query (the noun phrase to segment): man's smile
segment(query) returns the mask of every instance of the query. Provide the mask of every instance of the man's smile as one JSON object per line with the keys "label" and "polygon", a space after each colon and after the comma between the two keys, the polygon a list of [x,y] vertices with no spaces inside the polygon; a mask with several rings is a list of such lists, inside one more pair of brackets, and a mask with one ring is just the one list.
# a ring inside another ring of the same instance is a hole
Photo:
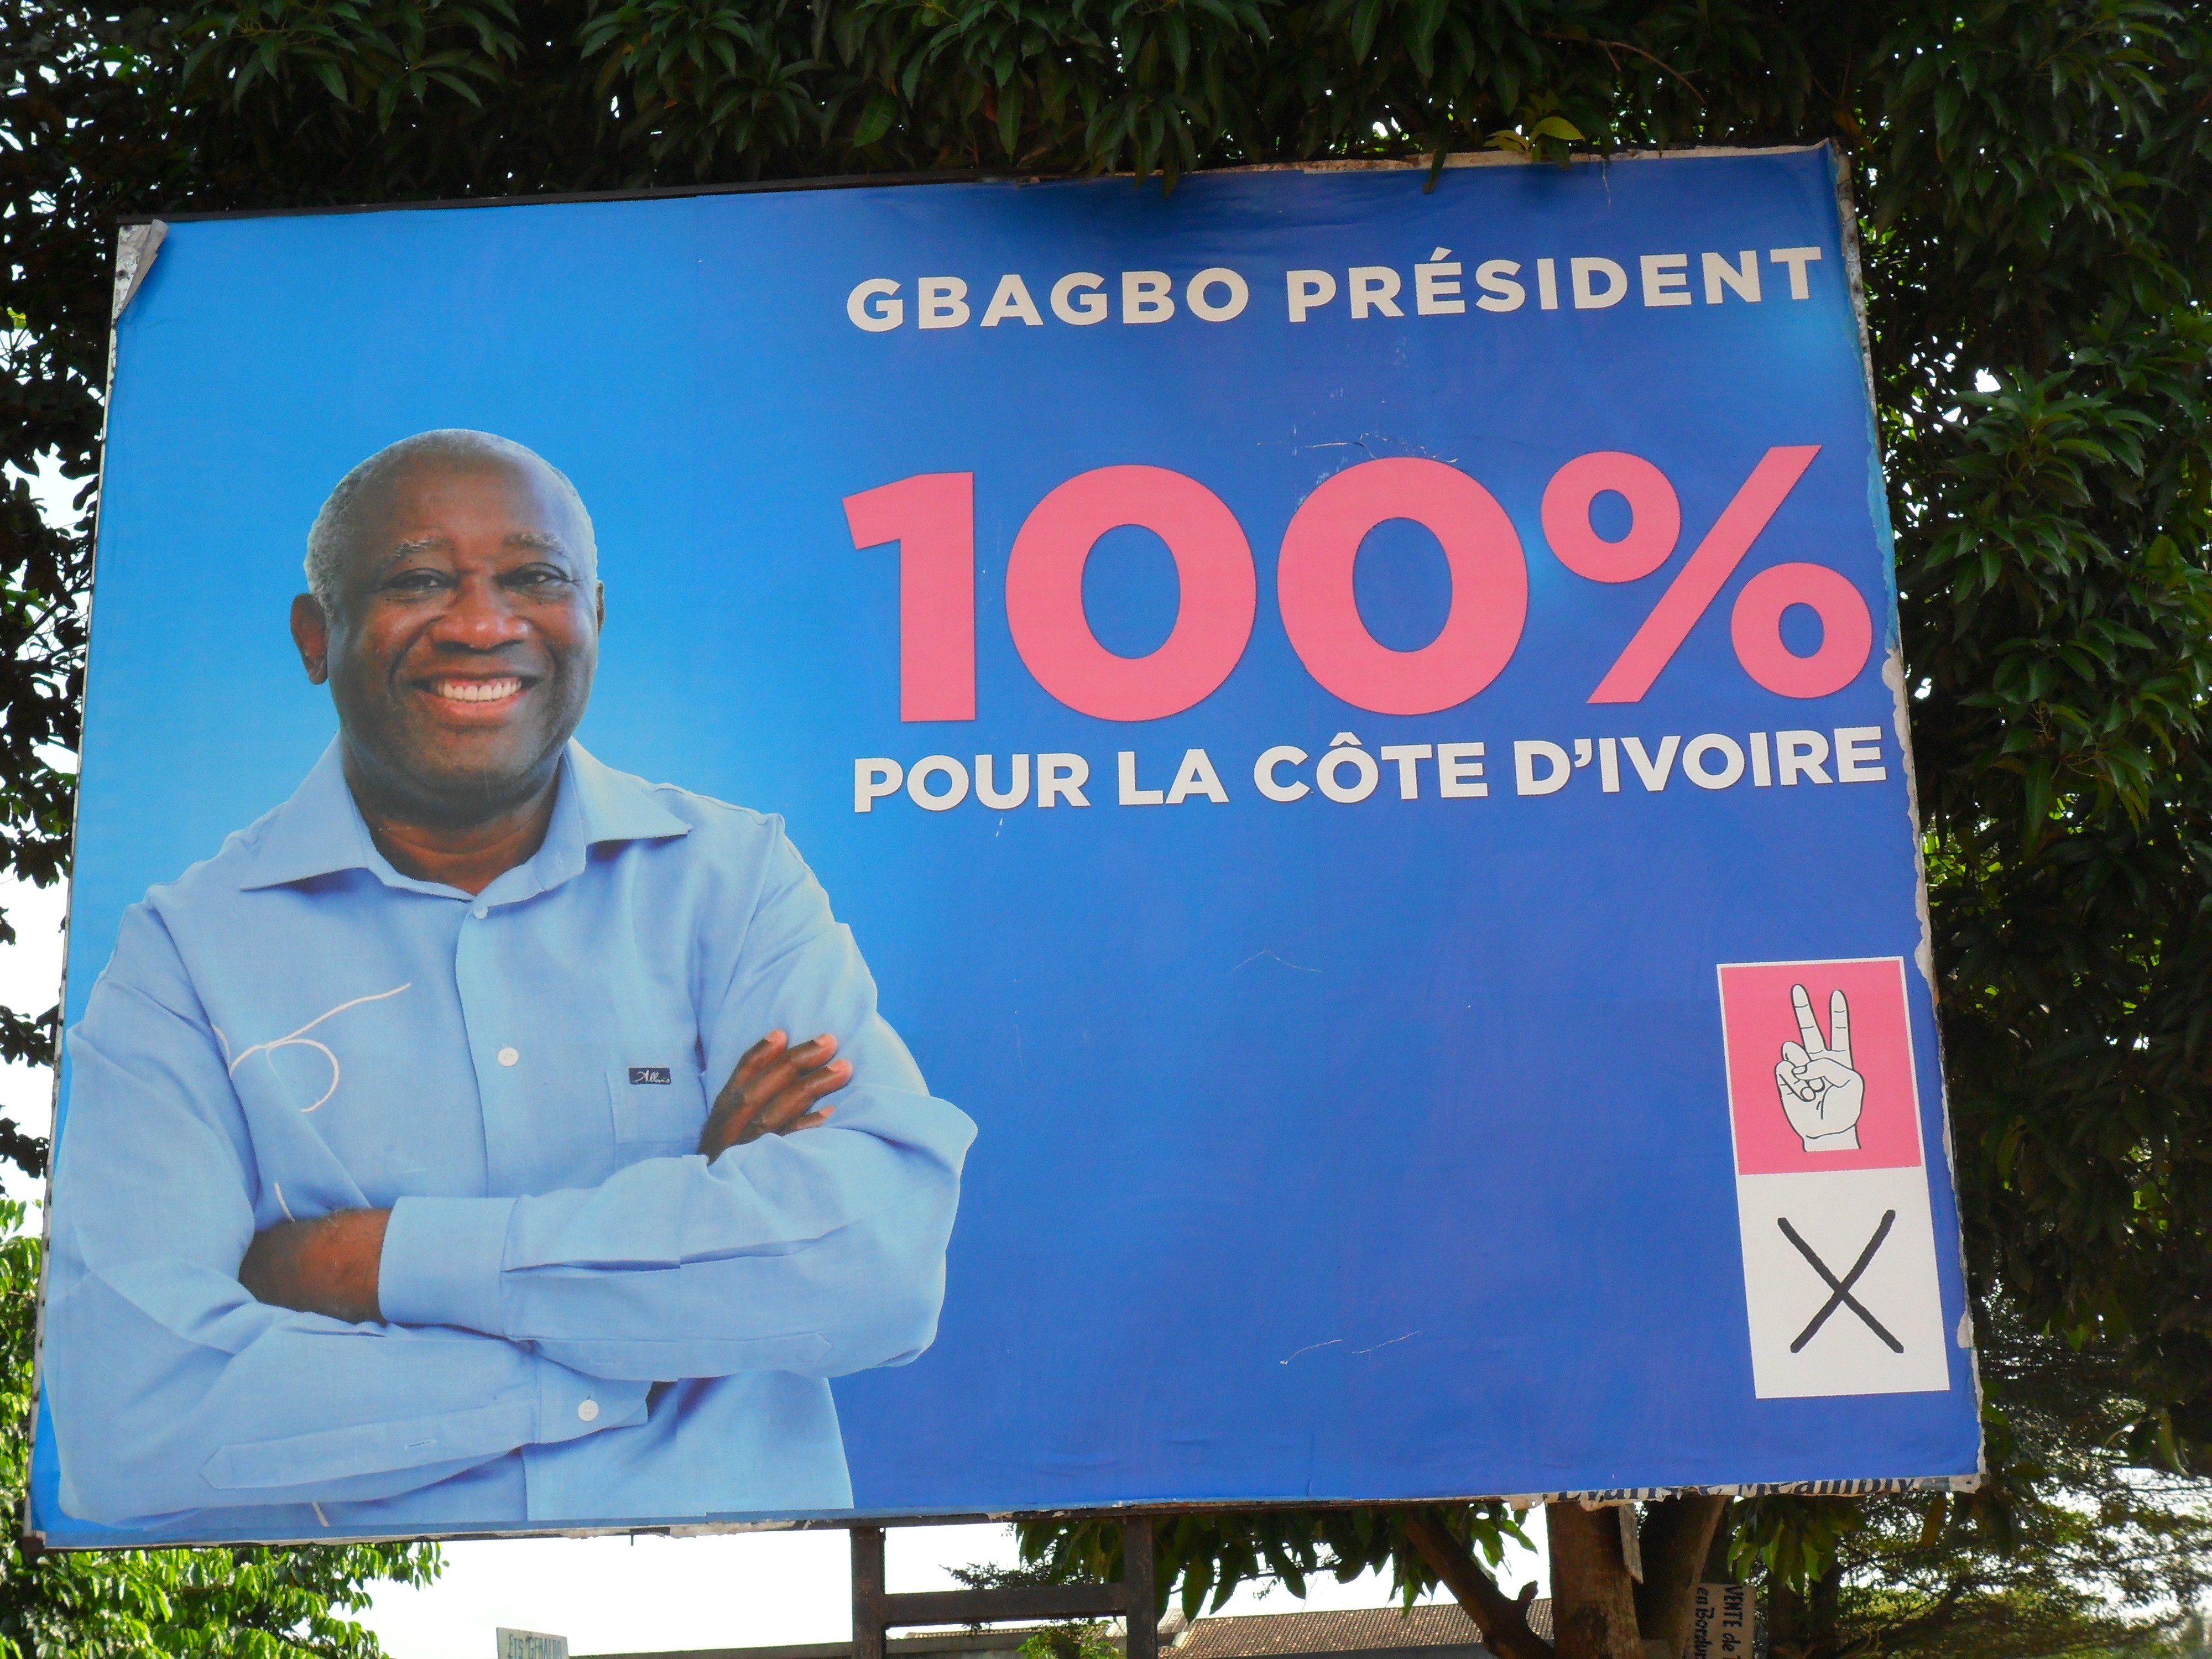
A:
{"label": "man's smile", "polygon": [[521,676],[506,675],[489,678],[441,676],[416,683],[418,687],[447,703],[477,706],[510,704],[520,696],[530,682]]}

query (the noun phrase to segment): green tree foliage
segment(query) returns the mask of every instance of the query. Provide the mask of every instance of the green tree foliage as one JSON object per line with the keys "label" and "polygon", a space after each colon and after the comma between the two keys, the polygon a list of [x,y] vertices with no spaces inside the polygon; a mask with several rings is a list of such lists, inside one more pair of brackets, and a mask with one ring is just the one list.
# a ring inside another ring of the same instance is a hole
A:
{"label": "green tree foliage", "polygon": [[2001,1474],[1990,1488],[1975,1495],[1897,1495],[1845,1504],[1761,1498],[1741,1505],[1733,1551],[1737,1574],[1765,1583],[1776,1659],[2014,1659],[2017,1655],[2154,1655],[2190,1650],[2185,1626],[2212,1587],[2212,1513],[2201,1480],[2141,1464],[2127,1449],[2142,1407],[2115,1353],[2078,1351],[2055,1337],[2025,1335],[2008,1320],[1981,1354],[1984,1384],[1999,1407],[1991,1450]]}
{"label": "green tree foliage", "polygon": [[[1024,1659],[1116,1659],[1121,1650],[1111,1628],[1102,1621],[1061,1620],[1035,1628],[1018,1649]],[[1048,1564],[1027,1564],[1007,1569],[983,1563],[951,1569],[952,1577],[966,1589],[996,1590],[1081,1582],[1080,1577]],[[969,1627],[979,1633],[987,1627],[980,1624]]]}
{"label": "green tree foliage", "polygon": [[[1326,1575],[1345,1583],[1370,1572],[1388,1571],[1408,1601],[1438,1583],[1405,1535],[1407,1514],[1426,1514],[1493,1569],[1502,1564],[1508,1542],[1528,1547],[1530,1541],[1512,1511],[1502,1504],[1407,1512],[1364,1508],[1275,1509],[1252,1513],[1206,1510],[1163,1518],[1157,1523],[1156,1557],[1169,1571],[1162,1578],[1164,1604],[1170,1578],[1179,1584],[1180,1603],[1187,1617],[1223,1607],[1238,1585],[1255,1582],[1280,1584],[1302,1599],[1310,1581]],[[1071,1522],[1053,1516],[1018,1524],[1015,1534],[1027,1569],[1042,1583],[1113,1583],[1122,1577],[1121,1530],[1118,1520],[1109,1516]]]}
{"label": "green tree foliage", "polygon": [[[528,193],[920,169],[1178,174],[1201,167],[1508,146],[1544,159],[1654,144],[1834,142],[1853,164],[1894,526],[1955,1142],[1978,1321],[1992,1354],[2053,1342],[2079,1369],[2076,1429],[2131,1464],[2184,1473],[2212,1455],[2212,951],[2205,847],[2212,814],[2203,709],[2212,671],[2212,421],[2206,411],[2212,233],[2212,13],[2166,0],[205,0],[160,14],[56,0],[0,0],[0,222],[10,361],[0,458],[21,471],[46,455],[89,489],[96,450],[115,213]],[[41,757],[74,742],[85,540],[42,526],[19,491],[0,505],[0,629],[13,647],[0,691],[0,866],[45,880],[61,872],[70,781]],[[1399,1522],[1312,1514],[1179,1524],[1163,1565],[1205,1594],[1251,1573],[1410,1558]],[[1766,1504],[1748,1534],[1781,1575],[1819,1589],[1832,1551],[1892,1536],[1909,1507]],[[2081,1470],[2045,1455],[2007,1462],[1962,1538],[2051,1550],[2063,1517],[2031,1510]],[[1991,1447],[2018,1448],[2027,1394],[1991,1388]],[[24,1010],[0,1018],[0,1053],[36,1052],[51,1022]],[[1494,1540],[1495,1515],[1446,1516],[1461,1538]],[[1034,1541],[1073,1560],[1093,1546],[1073,1534]]]}
{"label": "green tree foliage", "polygon": [[[205,1656],[210,1659],[378,1659],[380,1650],[374,1636],[346,1616],[368,1606],[370,1586],[380,1579],[424,1583],[438,1571],[436,1547],[363,1546],[310,1550],[246,1549],[27,1555],[21,1543],[10,1542],[0,1554],[0,1659],[108,1659],[109,1656],[156,1654]],[[31,1359],[35,1328],[40,1246],[21,1232],[22,1206],[0,1203],[0,1503],[10,1515],[20,1513],[30,1455]]]}
{"label": "green tree foliage", "polygon": [[[1852,1502],[1772,1498],[1740,1502],[1705,1572],[1751,1582],[1765,1593],[1775,1659],[2160,1659],[2200,1654],[2206,1645],[2201,1608],[2212,1588],[2212,1510],[2203,1480],[2142,1464],[2128,1449],[2142,1411],[2118,1356],[2023,1332],[2021,1320],[2004,1319],[1981,1354],[1983,1382],[1992,1401],[1994,1483],[1974,1495],[1898,1494]],[[1385,1572],[1406,1601],[1439,1587],[1437,1575],[1405,1540],[1406,1510],[1341,1509],[1194,1514],[1161,1521],[1160,1557],[1183,1570],[1179,1598],[1187,1615],[1221,1606],[1239,1583],[1279,1583],[1301,1598],[1311,1579]],[[1119,1523],[1107,1519],[1030,1521],[1015,1529],[1028,1568],[969,1579],[969,1583],[1111,1581],[1121,1575]],[[1505,1540],[1529,1541],[1499,1505],[1434,1512],[1495,1569]],[[1653,1536],[1654,1506],[1644,1508],[1645,1537]]]}

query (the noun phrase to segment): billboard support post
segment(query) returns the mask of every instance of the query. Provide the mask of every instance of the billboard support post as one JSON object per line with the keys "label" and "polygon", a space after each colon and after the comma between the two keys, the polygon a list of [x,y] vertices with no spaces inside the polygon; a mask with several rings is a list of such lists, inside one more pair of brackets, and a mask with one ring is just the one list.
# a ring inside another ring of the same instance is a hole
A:
{"label": "billboard support post", "polygon": [[885,1659],[887,1632],[893,1627],[1120,1616],[1126,1621],[1126,1659],[1158,1659],[1153,1520],[1148,1516],[1132,1516],[1122,1521],[1123,1569],[1121,1582],[1103,1584],[1029,1585],[938,1592],[886,1594],[884,1532],[881,1528],[850,1528],[853,1609],[853,1659]]}

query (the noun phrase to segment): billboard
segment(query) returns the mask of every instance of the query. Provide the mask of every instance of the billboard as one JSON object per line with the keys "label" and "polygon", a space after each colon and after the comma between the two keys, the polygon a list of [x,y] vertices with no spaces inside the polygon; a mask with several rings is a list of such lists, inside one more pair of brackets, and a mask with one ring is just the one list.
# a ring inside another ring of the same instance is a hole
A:
{"label": "billboard", "polygon": [[1254,170],[1182,181],[962,182],[192,221],[133,229],[137,283],[119,316],[95,593],[31,1524],[52,1546],[542,1531],[1063,1509],[1972,1480],[1979,1432],[1933,1013],[1889,535],[1837,163],[1823,149],[1577,163]]}

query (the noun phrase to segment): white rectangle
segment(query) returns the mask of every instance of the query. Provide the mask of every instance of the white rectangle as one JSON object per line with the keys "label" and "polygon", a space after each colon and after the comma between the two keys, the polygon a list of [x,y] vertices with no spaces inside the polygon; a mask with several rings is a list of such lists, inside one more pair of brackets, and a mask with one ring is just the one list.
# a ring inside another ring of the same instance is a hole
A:
{"label": "white rectangle", "polygon": [[1755,1395],[1761,1399],[1942,1391],[1949,1387],[1949,1360],[1942,1316],[1927,1177],[1917,1167],[1738,1176],[1737,1191]]}
{"label": "white rectangle", "polygon": [[569,1644],[566,1636],[499,1627],[495,1632],[497,1659],[569,1659]]}
{"label": "white rectangle", "polygon": [[1694,1613],[1689,1659],[1751,1659],[1754,1650],[1753,1594],[1749,1585],[1730,1583],[1701,1583],[1695,1587]]}

